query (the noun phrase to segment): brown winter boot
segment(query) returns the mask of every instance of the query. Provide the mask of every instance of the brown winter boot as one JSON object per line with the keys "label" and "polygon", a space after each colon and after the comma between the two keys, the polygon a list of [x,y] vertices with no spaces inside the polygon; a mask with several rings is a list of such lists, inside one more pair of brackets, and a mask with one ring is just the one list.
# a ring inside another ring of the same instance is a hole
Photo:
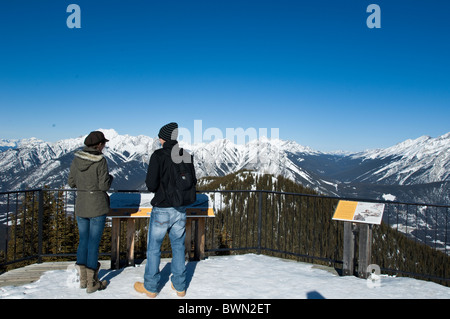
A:
{"label": "brown winter boot", "polygon": [[180,297],[184,297],[186,294],[186,290],[181,291],[177,291],[173,285],[173,283],[171,283],[171,288],[176,291],[177,296]]}
{"label": "brown winter boot", "polygon": [[107,280],[99,281],[98,276],[98,272],[100,267],[100,263],[99,262],[96,270],[94,270],[86,267],[87,283],[87,288],[86,292],[88,293],[92,293],[98,290],[102,290],[106,288],[107,284]]}
{"label": "brown winter boot", "polygon": [[137,292],[146,294],[147,296],[151,298],[155,298],[157,295],[157,293],[153,292],[151,292],[145,289],[144,284],[141,282],[135,282],[134,287],[134,288]]}
{"label": "brown winter boot", "polygon": [[75,266],[78,272],[79,280],[81,289],[85,289],[87,286],[87,281],[86,268],[84,265],[80,265],[76,264]]}

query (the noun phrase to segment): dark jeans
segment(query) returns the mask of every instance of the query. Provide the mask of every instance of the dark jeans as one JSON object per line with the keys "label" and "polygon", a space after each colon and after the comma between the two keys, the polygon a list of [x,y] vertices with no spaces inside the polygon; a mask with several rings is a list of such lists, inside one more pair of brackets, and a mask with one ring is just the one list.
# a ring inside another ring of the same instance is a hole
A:
{"label": "dark jeans", "polygon": [[84,265],[89,268],[93,269],[97,269],[99,250],[99,245],[101,240],[105,225],[106,215],[90,218],[77,217],[77,220],[79,232],[79,243],[77,251],[77,265]]}

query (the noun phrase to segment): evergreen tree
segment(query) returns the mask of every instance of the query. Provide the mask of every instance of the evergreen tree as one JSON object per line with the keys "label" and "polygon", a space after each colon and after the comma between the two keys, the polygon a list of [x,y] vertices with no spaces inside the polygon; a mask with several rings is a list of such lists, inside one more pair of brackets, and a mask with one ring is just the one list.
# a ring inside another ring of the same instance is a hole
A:
{"label": "evergreen tree", "polygon": [[[8,238],[8,243],[6,257],[7,261],[21,260],[38,254],[38,249],[38,198],[37,192],[26,192],[16,198],[16,210],[15,214],[10,214],[9,217]],[[22,262],[18,266],[26,264],[26,262]]]}

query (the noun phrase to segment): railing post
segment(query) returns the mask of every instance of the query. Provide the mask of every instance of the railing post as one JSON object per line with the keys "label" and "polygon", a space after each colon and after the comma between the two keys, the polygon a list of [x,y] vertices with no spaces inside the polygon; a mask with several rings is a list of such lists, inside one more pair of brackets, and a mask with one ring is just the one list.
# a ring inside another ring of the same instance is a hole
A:
{"label": "railing post", "polygon": [[258,248],[257,253],[260,254],[261,254],[261,250],[262,246],[261,242],[262,232],[262,191],[259,191],[258,198]]}
{"label": "railing post", "polygon": [[44,198],[44,192],[41,188],[39,191],[38,213],[38,263],[42,263],[42,252],[43,244],[42,246],[43,236],[43,228]]}

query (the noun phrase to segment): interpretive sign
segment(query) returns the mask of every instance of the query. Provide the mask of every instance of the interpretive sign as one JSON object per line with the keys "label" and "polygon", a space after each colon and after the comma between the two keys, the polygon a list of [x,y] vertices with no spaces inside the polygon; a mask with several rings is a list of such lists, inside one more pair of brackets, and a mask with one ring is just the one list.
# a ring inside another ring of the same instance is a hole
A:
{"label": "interpretive sign", "polygon": [[[120,269],[120,244],[121,222],[126,222],[127,260],[127,265],[131,266],[134,265],[135,222],[137,218],[150,218],[152,210],[151,200],[155,197],[153,193],[120,192],[109,193],[110,199],[110,210],[108,217],[112,217],[111,244],[111,269]],[[190,259],[192,251],[191,240],[193,237],[193,256],[194,260],[200,260],[204,259],[205,253],[205,245],[206,219],[215,216],[214,211],[213,202],[208,194],[196,193],[196,202],[186,207],[186,216],[188,219],[186,222],[186,231],[185,246]],[[191,226],[195,223],[195,229]]]}
{"label": "interpretive sign", "polygon": [[332,220],[338,220],[356,222],[360,223],[375,224],[379,225],[381,223],[385,205],[381,203],[359,202],[352,201],[340,200],[337,207]]}
{"label": "interpretive sign", "polygon": [[[119,192],[110,194],[110,212],[107,216],[114,217],[150,217],[152,208],[151,201],[154,195],[153,193],[126,193]],[[214,211],[212,205],[213,202],[207,194],[196,194],[196,201],[192,204],[186,207],[186,212],[188,217],[195,216],[214,217]]]}

